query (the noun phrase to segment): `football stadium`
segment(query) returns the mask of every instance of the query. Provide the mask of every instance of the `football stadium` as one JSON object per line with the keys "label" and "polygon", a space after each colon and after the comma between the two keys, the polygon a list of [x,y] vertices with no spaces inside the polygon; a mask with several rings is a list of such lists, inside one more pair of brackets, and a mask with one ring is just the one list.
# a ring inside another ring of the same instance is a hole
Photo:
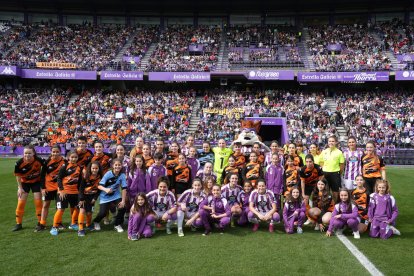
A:
{"label": "football stadium", "polygon": [[414,44],[414,3],[408,0],[266,1],[211,1],[55,0],[0,0],[0,220],[1,275],[101,274],[144,275],[409,275],[414,269],[414,233],[411,220],[414,216]]}

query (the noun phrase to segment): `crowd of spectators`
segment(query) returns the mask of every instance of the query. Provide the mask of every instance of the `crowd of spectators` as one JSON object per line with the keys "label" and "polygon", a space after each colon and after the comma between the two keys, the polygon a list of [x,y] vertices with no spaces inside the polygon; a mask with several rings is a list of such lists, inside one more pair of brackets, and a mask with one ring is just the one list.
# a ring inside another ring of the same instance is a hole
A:
{"label": "crowd of spectators", "polygon": [[48,62],[75,63],[78,69],[98,70],[102,69],[108,62],[112,61],[134,32],[134,28],[122,26],[93,26],[90,24],[77,24],[65,26],[38,25],[32,34],[24,43],[13,48],[10,53],[6,56],[7,61],[15,63],[22,67],[34,67],[37,62]]}
{"label": "crowd of spectators", "polygon": [[126,51],[124,55],[127,56],[139,57],[142,59],[147,51],[151,43],[157,39],[157,36],[159,32],[159,27],[157,26],[140,26],[137,31],[136,35],[133,40],[131,44]]}
{"label": "crowd of spectators", "polygon": [[[150,59],[147,67],[147,71],[213,71],[217,63],[222,31],[220,27],[214,26],[201,26],[197,27],[189,26],[168,26],[166,30],[162,33],[160,35],[158,44]],[[191,53],[189,50],[189,45],[202,46],[203,51],[195,53]]]}
{"label": "crowd of spectators", "polygon": [[392,145],[400,147],[411,146],[414,141],[414,109],[413,104],[414,100],[414,96],[412,92],[402,91],[382,91],[380,93],[372,91],[363,93],[338,93],[337,98],[338,110],[343,118],[347,134],[357,137],[357,140],[365,143],[370,140],[374,140],[380,145]]}
{"label": "crowd of spectators", "polygon": [[[390,70],[391,63],[383,50],[381,45],[375,38],[371,28],[365,25],[353,24],[355,25],[341,25],[331,26],[309,27],[309,32],[310,38],[307,42],[314,63],[317,71],[373,71]],[[328,50],[328,45],[341,45],[341,50],[337,51],[332,51]]]}
{"label": "crowd of spectators", "polygon": [[196,94],[191,91],[150,92],[135,89],[135,90],[123,92],[111,90],[105,91],[84,91],[74,103],[68,106],[60,119],[48,131],[48,139],[51,144],[59,143],[61,144],[75,142],[77,137],[84,135],[90,138],[89,144],[98,139],[108,143],[113,143],[120,141],[132,143],[138,135],[150,140],[160,137],[166,140],[184,140],[187,134],[187,130]]}
{"label": "crowd of spectators", "polygon": [[3,59],[4,54],[14,46],[18,42],[25,38],[30,36],[31,32],[32,26],[28,26],[17,23],[12,23],[9,22],[0,24],[0,59],[1,63],[7,64],[9,62]]}
{"label": "crowd of spectators", "polygon": [[2,88],[0,91],[0,145],[15,146],[24,145],[35,140],[43,128],[48,122],[53,121],[60,108],[68,104],[72,89],[53,88],[45,89],[24,89],[10,90]]}
{"label": "crowd of spectators", "polygon": [[414,47],[413,43],[414,33],[414,26],[412,25],[403,23],[401,20],[395,19],[391,21],[380,22],[376,25],[375,29],[379,34],[382,41],[383,41],[385,50],[391,50],[395,54],[399,54],[414,53]]}

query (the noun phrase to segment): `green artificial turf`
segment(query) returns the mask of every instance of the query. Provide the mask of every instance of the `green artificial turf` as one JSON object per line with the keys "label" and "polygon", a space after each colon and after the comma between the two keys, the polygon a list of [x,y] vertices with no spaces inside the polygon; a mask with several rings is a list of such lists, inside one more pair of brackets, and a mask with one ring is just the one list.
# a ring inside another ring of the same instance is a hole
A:
{"label": "green artificial turf", "polygon": [[[37,221],[34,213],[33,198],[30,194],[23,222],[24,230],[17,232],[10,232],[15,223],[16,193],[16,182],[12,173],[15,159],[0,159],[0,218],[2,222],[0,226],[0,238],[1,258],[0,275],[20,275],[24,273],[35,275],[64,274],[68,275],[79,273],[86,275],[110,274],[123,275],[281,275],[367,275],[368,273],[336,237],[328,238],[309,227],[305,227],[303,235],[288,235],[282,232],[282,225],[277,225],[275,233],[271,234],[263,227],[256,233],[252,233],[250,227],[227,229],[223,235],[216,232],[207,237],[203,237],[200,232],[195,232],[185,229],[186,237],[180,238],[174,233],[170,236],[160,229],[154,237],[133,242],[128,240],[126,232],[120,234],[114,231],[112,227],[102,225],[102,232],[88,232],[84,238],[79,238],[74,230],[64,230],[56,237],[50,235],[48,231],[33,233]],[[414,178],[414,170],[387,168],[389,178],[393,184],[393,193],[396,198],[400,213],[397,224],[403,235],[386,241],[371,239],[365,233],[358,242],[348,235],[349,239],[386,275],[408,275],[414,270],[413,253],[413,228],[410,220],[413,216],[414,203],[413,199],[414,188],[411,186]],[[63,221],[66,226],[70,223],[69,216],[66,211]],[[53,218],[54,208],[51,208],[48,220],[49,226]]]}

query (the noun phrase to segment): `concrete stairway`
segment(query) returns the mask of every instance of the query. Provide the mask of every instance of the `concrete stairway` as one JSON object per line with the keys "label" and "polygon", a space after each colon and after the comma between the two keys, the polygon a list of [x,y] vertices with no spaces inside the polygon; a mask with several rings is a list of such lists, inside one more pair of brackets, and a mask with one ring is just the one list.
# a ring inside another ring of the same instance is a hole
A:
{"label": "concrete stairway", "polygon": [[200,96],[196,98],[196,102],[194,103],[194,107],[191,115],[188,129],[188,133],[192,134],[197,130],[197,126],[200,120],[200,118],[198,115],[200,108],[200,104],[203,100],[203,97],[200,97]]}

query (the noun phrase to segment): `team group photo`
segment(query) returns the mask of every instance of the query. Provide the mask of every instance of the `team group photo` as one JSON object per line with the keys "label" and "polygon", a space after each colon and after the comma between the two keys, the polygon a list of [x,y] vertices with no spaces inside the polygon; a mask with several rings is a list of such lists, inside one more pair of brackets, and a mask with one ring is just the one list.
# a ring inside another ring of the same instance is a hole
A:
{"label": "team group photo", "polygon": [[69,273],[144,275],[253,275],[334,275],[408,275],[412,272],[414,197],[414,4],[409,1],[307,1],[286,2],[212,1],[196,3],[180,0],[174,2],[156,1],[63,1],[0,1],[0,133],[1,231],[2,265],[0,275],[43,275]]}

